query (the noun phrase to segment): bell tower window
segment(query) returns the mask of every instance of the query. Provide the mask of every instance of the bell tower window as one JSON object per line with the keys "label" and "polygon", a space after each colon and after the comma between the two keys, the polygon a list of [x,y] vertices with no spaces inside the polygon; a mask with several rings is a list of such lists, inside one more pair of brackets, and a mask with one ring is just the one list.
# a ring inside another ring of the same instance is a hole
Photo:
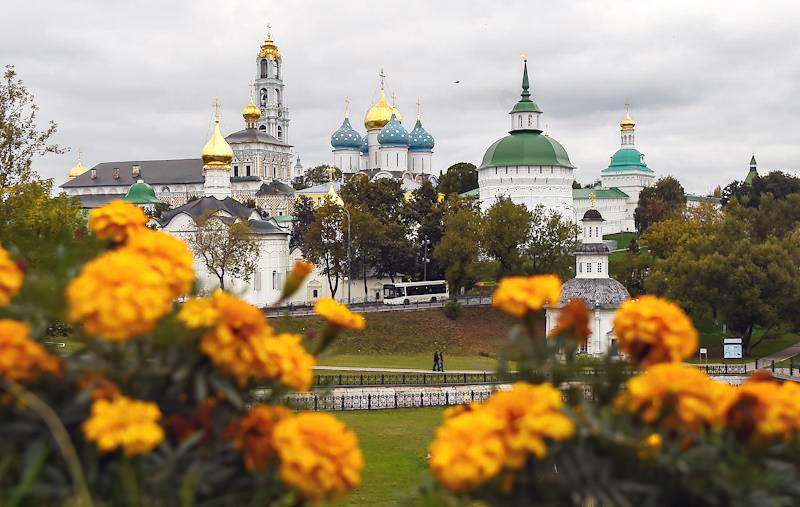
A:
{"label": "bell tower window", "polygon": [[277,138],[278,140],[282,140],[282,128],[279,124],[279,126],[277,126]]}
{"label": "bell tower window", "polygon": [[260,65],[260,74],[261,78],[268,78],[268,63],[266,59],[262,59]]}

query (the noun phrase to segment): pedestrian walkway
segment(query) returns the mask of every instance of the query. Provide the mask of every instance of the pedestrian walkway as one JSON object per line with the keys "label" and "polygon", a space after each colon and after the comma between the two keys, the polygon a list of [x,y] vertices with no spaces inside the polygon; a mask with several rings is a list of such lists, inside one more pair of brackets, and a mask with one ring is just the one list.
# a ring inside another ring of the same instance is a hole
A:
{"label": "pedestrian walkway", "polygon": [[492,374],[497,372],[494,370],[446,370],[439,372],[435,372],[429,369],[397,368],[362,367],[336,366],[323,366],[317,365],[313,367],[315,371],[343,371],[366,372],[389,373],[435,373],[439,374],[443,373],[452,374]]}

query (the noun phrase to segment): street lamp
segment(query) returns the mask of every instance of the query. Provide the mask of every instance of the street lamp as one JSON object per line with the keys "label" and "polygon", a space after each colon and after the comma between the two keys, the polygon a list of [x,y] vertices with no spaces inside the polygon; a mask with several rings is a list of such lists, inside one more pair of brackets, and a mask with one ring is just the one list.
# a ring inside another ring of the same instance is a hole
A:
{"label": "street lamp", "polygon": [[431,242],[427,237],[424,237],[422,241],[423,253],[422,259],[424,270],[424,281],[428,280],[427,279],[427,264],[430,260],[427,254],[428,247]]}

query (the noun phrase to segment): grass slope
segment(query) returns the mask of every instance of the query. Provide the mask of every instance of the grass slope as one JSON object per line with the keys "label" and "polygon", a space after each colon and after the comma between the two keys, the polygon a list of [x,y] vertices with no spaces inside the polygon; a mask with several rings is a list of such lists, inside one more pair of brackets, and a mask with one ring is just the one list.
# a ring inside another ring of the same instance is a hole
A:
{"label": "grass slope", "polygon": [[[444,351],[446,369],[494,369],[498,343],[505,340],[515,320],[492,307],[464,307],[458,320],[450,320],[438,309],[401,312],[383,312],[365,313],[366,327],[363,331],[344,330],[329,352],[319,359],[320,365],[341,366],[415,368],[431,369],[433,351]],[[322,318],[315,317],[282,317],[269,319],[272,324],[283,331],[304,332],[308,329],[320,329],[323,323]]]}
{"label": "grass slope", "polygon": [[433,439],[436,427],[440,424],[443,409],[439,407],[428,408],[369,411],[337,412],[335,416],[345,422],[356,432],[365,460],[361,486],[346,497],[331,504],[339,507],[354,506],[390,506],[397,505],[398,501],[412,494],[415,488],[420,482],[420,475],[427,467],[426,455],[428,445]]}

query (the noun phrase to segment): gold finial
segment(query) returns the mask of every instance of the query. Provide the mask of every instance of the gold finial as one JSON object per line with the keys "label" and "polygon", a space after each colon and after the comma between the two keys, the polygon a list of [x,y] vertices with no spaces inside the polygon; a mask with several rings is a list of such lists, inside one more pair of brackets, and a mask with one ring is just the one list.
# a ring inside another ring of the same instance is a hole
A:
{"label": "gold finial", "polygon": [[416,104],[417,108],[417,120],[420,120],[420,101],[418,97]]}
{"label": "gold finial", "polygon": [[266,38],[271,38],[271,25],[269,24],[266,25],[267,29],[267,33]]}
{"label": "gold finial", "polygon": [[349,97],[346,96],[345,101],[345,118],[349,118]]}
{"label": "gold finial", "polygon": [[328,174],[329,178],[329,182],[333,182],[334,174],[334,170],[333,166],[328,166],[327,169]]}
{"label": "gold finial", "polygon": [[215,111],[215,128],[210,139],[203,148],[201,153],[201,157],[204,163],[204,169],[213,168],[230,168],[230,163],[234,155],[230,146],[221,134],[219,124],[219,101],[215,99],[213,106]]}
{"label": "gold finial", "polygon": [[218,99],[215,99],[213,104],[212,105],[214,109],[215,119],[216,123],[219,123],[219,109],[220,105]]}
{"label": "gold finial", "polygon": [[520,56],[521,59],[525,62],[527,62],[527,54],[525,53],[521,53]]}
{"label": "gold finial", "polygon": [[82,155],[82,150],[80,147],[78,150],[78,163],[81,163]]}
{"label": "gold finial", "polygon": [[593,191],[589,193],[589,196],[591,204],[591,208],[594,209],[595,207],[595,205],[596,193]]}
{"label": "gold finial", "polygon": [[631,130],[635,127],[635,123],[630,116],[629,112],[630,104],[626,102],[625,106],[626,108],[626,114],[624,119],[620,122],[620,126],[622,130]]}
{"label": "gold finial", "polygon": [[69,170],[68,174],[69,180],[73,179],[88,171],[88,168],[84,167],[81,160],[82,158],[82,153],[81,149],[78,149],[78,156],[77,163]]}
{"label": "gold finial", "polygon": [[280,54],[278,49],[271,37],[271,27],[268,23],[267,28],[267,34],[265,39],[260,49],[259,56],[261,58],[267,57],[270,60],[275,60],[280,59]]}
{"label": "gold finial", "polygon": [[394,107],[396,104],[397,95],[396,94],[392,94],[392,106]]}
{"label": "gold finial", "polygon": [[545,126],[545,129],[543,133],[544,136],[549,136],[549,126],[547,123]]}
{"label": "gold finial", "polygon": [[384,85],[385,75],[383,68],[381,68],[381,73],[380,71],[379,76],[381,79],[381,87],[382,91],[384,89]]}

